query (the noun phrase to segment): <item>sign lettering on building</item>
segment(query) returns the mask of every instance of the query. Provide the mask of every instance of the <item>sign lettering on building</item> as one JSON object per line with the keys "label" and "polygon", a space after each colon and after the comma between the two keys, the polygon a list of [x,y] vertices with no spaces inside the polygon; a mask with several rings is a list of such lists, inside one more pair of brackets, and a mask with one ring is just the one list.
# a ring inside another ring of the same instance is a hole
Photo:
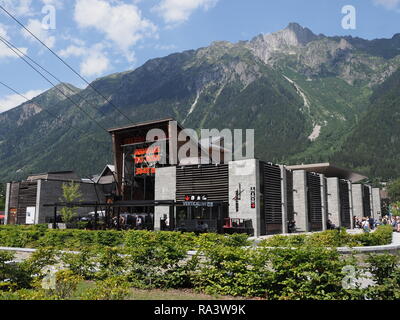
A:
{"label": "sign lettering on building", "polygon": [[202,202],[190,201],[184,201],[183,204],[183,206],[190,207],[206,207],[211,208],[215,206],[214,202],[206,202],[200,201]]}
{"label": "sign lettering on building", "polygon": [[185,195],[185,201],[208,201],[208,196],[206,195]]}
{"label": "sign lettering on building", "polygon": [[241,196],[244,191],[243,189],[242,191],[241,184],[239,184],[239,189],[235,191],[235,196],[233,200],[235,200],[235,204],[236,212],[239,212],[239,201],[241,200]]}
{"label": "sign lettering on building", "polygon": [[251,187],[251,188],[250,192],[251,191],[250,195],[251,201],[251,209],[255,209],[256,207],[256,187]]}
{"label": "sign lettering on building", "polygon": [[134,160],[135,166],[135,176],[144,175],[153,175],[157,172],[155,167],[157,163],[161,160],[161,148],[158,146],[154,147],[136,149],[132,155]]}

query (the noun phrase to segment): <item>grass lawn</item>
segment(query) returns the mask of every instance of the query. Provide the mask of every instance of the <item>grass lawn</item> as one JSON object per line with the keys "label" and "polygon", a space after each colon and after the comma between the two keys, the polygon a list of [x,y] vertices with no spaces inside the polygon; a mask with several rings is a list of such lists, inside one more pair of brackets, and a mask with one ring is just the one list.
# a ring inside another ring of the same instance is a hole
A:
{"label": "grass lawn", "polygon": [[[158,300],[162,301],[163,300],[243,300],[246,298],[223,296],[212,296],[204,294],[198,293],[192,290],[176,290],[172,289],[166,290],[155,289],[149,290],[145,290],[132,288],[130,297],[127,299],[130,300],[147,301]],[[86,281],[81,283],[78,287],[77,291],[73,299],[79,299],[79,297],[85,290],[93,287],[95,282]]]}

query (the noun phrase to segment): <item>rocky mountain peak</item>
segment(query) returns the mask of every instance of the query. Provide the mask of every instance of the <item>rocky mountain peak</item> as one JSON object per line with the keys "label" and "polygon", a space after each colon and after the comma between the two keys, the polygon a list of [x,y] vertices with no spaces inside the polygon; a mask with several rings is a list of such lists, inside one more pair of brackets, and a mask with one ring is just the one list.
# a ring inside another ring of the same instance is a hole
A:
{"label": "rocky mountain peak", "polygon": [[292,54],[299,48],[306,46],[310,42],[320,39],[322,36],[315,35],[310,29],[303,27],[297,23],[290,23],[286,28],[277,32],[269,34],[260,35],[249,42],[247,46],[253,51],[255,55],[262,59],[265,63],[269,63],[271,58],[275,53]]}
{"label": "rocky mountain peak", "polygon": [[303,27],[299,24],[294,22],[291,22],[284,30],[280,31],[285,34],[292,33],[294,34],[298,44],[305,45],[310,42],[318,39],[319,37],[313,33],[310,29]]}

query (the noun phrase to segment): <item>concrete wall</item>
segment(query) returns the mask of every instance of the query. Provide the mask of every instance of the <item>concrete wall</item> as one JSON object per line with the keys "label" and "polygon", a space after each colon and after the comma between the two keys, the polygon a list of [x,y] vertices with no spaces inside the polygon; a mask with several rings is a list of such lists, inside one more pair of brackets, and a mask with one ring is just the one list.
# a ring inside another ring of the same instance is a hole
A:
{"label": "concrete wall", "polygon": [[6,191],[5,208],[5,217],[4,224],[7,225],[8,223],[9,210],[10,202],[10,201],[11,183],[7,183],[6,187]]}
{"label": "concrete wall", "polygon": [[303,170],[293,171],[293,186],[294,216],[297,230],[301,232],[308,232],[310,229],[308,215],[308,209],[307,188],[307,184],[306,171]]}
{"label": "concrete wall", "polygon": [[[42,180],[39,180],[37,183],[37,188],[36,205],[35,223],[35,224],[39,224],[40,222],[40,216],[41,206],[40,202],[41,196]],[[54,213],[53,214],[54,216]]]}
{"label": "concrete wall", "polygon": [[[251,219],[253,223],[254,233],[255,236],[261,236],[261,201],[260,166],[259,160],[252,159],[248,160],[234,161],[229,163],[229,214],[230,218]],[[239,188],[239,184],[242,192],[238,201],[239,209],[236,213],[236,199],[235,201],[236,192]],[[251,208],[252,202],[252,198],[255,194],[255,208]]]}
{"label": "concrete wall", "polygon": [[348,180],[349,191],[349,195],[350,217],[350,221],[351,229],[353,229],[355,228],[354,221],[354,213],[353,196],[353,186],[351,182],[349,181]]}
{"label": "concrete wall", "polygon": [[335,226],[341,227],[340,206],[340,197],[339,182],[339,178],[328,178],[327,180],[328,194],[328,216],[329,218]]}
{"label": "concrete wall", "polygon": [[288,192],[292,192],[292,190],[288,191],[287,188],[287,174],[286,167],[282,165],[280,166],[281,172],[281,181],[282,179],[281,186],[282,207],[282,231],[284,234],[288,233]]}
{"label": "concrete wall", "polygon": [[370,212],[369,216],[374,218],[375,217],[374,212],[373,194],[373,190],[372,186],[368,186],[368,188],[370,196]]}
{"label": "concrete wall", "polygon": [[363,212],[363,202],[362,189],[362,185],[360,184],[353,184],[352,188],[353,200],[353,213],[355,217],[363,217],[364,213]]}
{"label": "concrete wall", "polygon": [[[176,167],[166,167],[157,169],[155,179],[155,200],[176,200]],[[160,230],[160,219],[165,215],[169,216],[169,207],[156,207],[155,210],[154,222],[155,226],[155,230]]]}
{"label": "concrete wall", "polygon": [[380,193],[380,189],[378,188],[373,188],[372,191],[373,204],[373,208],[374,218],[377,219],[382,216],[381,199]]}
{"label": "concrete wall", "polygon": [[329,207],[328,202],[327,195],[328,197],[327,184],[327,180],[324,175],[320,175],[321,196],[321,203],[322,209],[321,207],[322,215],[322,229],[323,231],[327,230],[328,210]]}

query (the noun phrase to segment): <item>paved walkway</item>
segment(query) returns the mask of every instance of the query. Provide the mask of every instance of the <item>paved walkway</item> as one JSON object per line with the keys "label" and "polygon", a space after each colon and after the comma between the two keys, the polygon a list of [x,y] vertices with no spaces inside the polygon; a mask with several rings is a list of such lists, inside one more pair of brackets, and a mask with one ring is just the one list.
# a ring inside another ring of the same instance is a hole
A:
{"label": "paved walkway", "polygon": [[392,244],[395,244],[400,245],[400,233],[396,232],[395,233],[394,231],[393,236]]}

